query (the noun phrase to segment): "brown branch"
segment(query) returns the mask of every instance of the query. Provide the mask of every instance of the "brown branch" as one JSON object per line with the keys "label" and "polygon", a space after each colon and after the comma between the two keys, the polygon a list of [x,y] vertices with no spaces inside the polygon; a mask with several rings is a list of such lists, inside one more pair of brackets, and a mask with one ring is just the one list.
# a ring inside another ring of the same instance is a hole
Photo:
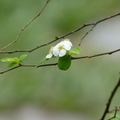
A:
{"label": "brown branch", "polygon": [[11,71],[20,67],[21,67],[19,64],[18,66],[11,68],[2,72],[0,72],[0,74],[1,74]]}
{"label": "brown branch", "polygon": [[36,67],[36,68],[49,66],[54,66],[58,64],[56,63],[52,63],[54,64],[49,64],[37,65],[28,65],[20,64],[21,67]]}
{"label": "brown branch", "polygon": [[101,119],[99,120],[104,120],[107,114],[108,112],[109,114],[109,109],[112,102],[113,98],[114,97],[116,92],[120,85],[120,77],[118,81],[118,82],[114,88],[110,96],[106,105],[106,107]]}
{"label": "brown branch", "polygon": [[120,49],[118,49],[113,51],[102,53],[98,54],[89,56],[75,57],[71,58],[74,60],[78,59],[91,58],[101,56],[106,55],[110,55],[119,51],[120,51]]}
{"label": "brown branch", "polygon": [[47,0],[45,4],[38,14],[24,26],[21,30],[18,35],[15,39],[15,40],[10,43],[4,47],[0,49],[0,53],[1,52],[13,44],[17,42],[23,32],[35,19],[40,16],[43,11],[49,2],[51,0]]}
{"label": "brown branch", "polygon": [[[53,66],[57,65],[57,63],[52,63],[54,64],[50,64],[36,65],[27,65],[19,64],[19,66],[17,66],[2,72],[0,72],[0,74],[2,74],[6,72],[8,72],[15,69],[19,67],[36,67],[36,68],[40,67]],[[120,49],[119,49],[112,51],[98,54],[89,56],[76,57],[72,57],[72,60],[82,59],[86,58],[90,58],[97,57],[105,55],[110,55],[119,51],[120,51]]]}
{"label": "brown branch", "polygon": [[115,118],[116,118],[117,112],[120,111],[120,106],[116,106],[115,109],[114,109],[108,112],[110,113],[115,112],[113,117],[107,120],[111,120]]}
{"label": "brown branch", "polygon": [[93,31],[93,30],[96,26],[98,24],[102,22],[112,18],[120,15],[120,13],[117,13],[117,14],[107,17],[96,22],[92,24],[92,27],[88,32],[87,31],[81,39],[79,45],[80,46],[84,38],[92,31]]}
{"label": "brown branch", "polygon": [[116,118],[116,117],[118,110],[117,109],[113,110],[115,111],[114,116],[111,118],[107,120],[111,120],[115,118]]}
{"label": "brown branch", "polygon": [[92,31],[93,31],[93,30],[97,24],[94,24],[90,30],[86,32],[82,38],[81,39],[79,45],[80,46],[84,38]]}
{"label": "brown branch", "polygon": [[40,67],[52,66],[56,66],[58,64],[56,63],[52,63],[54,64],[50,64],[38,65],[36,66],[37,68]]}
{"label": "brown branch", "polygon": [[66,34],[59,37],[55,37],[55,39],[49,42],[38,46],[32,49],[26,50],[21,50],[7,51],[0,51],[0,54],[10,53],[8,54],[19,52],[31,52],[35,51],[35,50],[48,45],[55,42],[56,41],[66,37],[79,31],[85,28],[85,27],[92,26],[94,26],[87,32],[86,33],[82,38],[82,40],[94,29],[96,25],[100,23],[115,17],[120,15],[120,13],[115,14],[113,15],[100,20],[94,23],[91,23],[85,24],[77,29],[74,30],[70,32],[66,33]]}
{"label": "brown branch", "polygon": [[117,110],[118,111],[120,111],[120,106],[116,106],[115,109],[114,109],[108,112],[111,113]]}
{"label": "brown branch", "polygon": [[35,67],[36,68],[49,66],[54,66],[58,64],[56,63],[52,63],[54,64],[49,64],[37,65],[29,65],[19,64],[19,65],[9,69],[2,72],[0,72],[0,74],[4,74],[5,73],[13,70],[21,67]]}

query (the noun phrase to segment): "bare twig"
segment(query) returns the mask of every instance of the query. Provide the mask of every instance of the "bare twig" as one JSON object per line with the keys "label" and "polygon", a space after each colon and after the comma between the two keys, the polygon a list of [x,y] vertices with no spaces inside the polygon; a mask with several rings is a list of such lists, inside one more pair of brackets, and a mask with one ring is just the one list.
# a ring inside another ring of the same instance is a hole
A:
{"label": "bare twig", "polygon": [[52,66],[56,66],[58,64],[56,63],[52,63],[54,64],[50,64],[38,65],[36,66],[37,68],[40,67]]}
{"label": "bare twig", "polygon": [[84,38],[92,31],[93,31],[94,27],[98,24],[94,24],[90,30],[86,32],[82,38],[81,39],[79,45],[80,46]]}
{"label": "bare twig", "polygon": [[107,120],[111,120],[115,118],[116,118],[116,117],[118,110],[116,109],[114,109],[115,112],[113,117]]}
{"label": "bare twig", "polygon": [[113,51],[102,53],[90,56],[77,57],[71,59],[73,59],[73,60],[77,59],[90,58],[101,56],[106,55],[110,55],[119,51],[120,51],[120,49],[118,49]]}
{"label": "bare twig", "polygon": [[111,120],[115,118],[116,118],[117,112],[120,111],[120,106],[116,106],[115,109],[114,109],[108,112],[110,113],[115,112],[113,117],[107,120]]}
{"label": "bare twig", "polygon": [[[89,56],[76,57],[72,57],[72,60],[82,59],[86,58],[90,58],[97,57],[105,55],[110,55],[119,51],[120,51],[120,49],[119,49],[112,51],[98,54]],[[50,64],[36,65],[27,65],[19,64],[19,66],[15,67],[12,68],[2,72],[0,72],[0,74],[2,74],[6,72],[8,72],[15,69],[19,67],[38,67],[36,68],[41,67],[50,66],[54,66],[58,64],[56,63],[52,63],[54,64]]]}
{"label": "bare twig", "polygon": [[[0,51],[0,54],[10,53],[8,54],[19,52],[32,52],[39,48],[43,47],[55,42],[56,41],[66,37],[79,31],[85,28],[85,27],[92,26],[94,26],[87,32],[86,33],[82,38],[82,40],[94,29],[96,25],[102,22],[110,19],[120,15],[120,13],[118,13],[113,15],[100,20],[94,23],[91,23],[85,24],[77,29],[73,30],[73,31],[66,33],[66,34],[59,37],[55,37],[55,39],[49,42],[38,46],[32,49],[28,50],[21,50],[7,51]],[[35,19],[37,19],[35,18],[39,16],[38,15],[34,18]],[[48,3],[47,1],[46,5]]]}
{"label": "bare twig", "polygon": [[[114,88],[110,96],[106,105],[106,107],[101,119],[99,120],[104,120],[107,114],[108,112],[109,114],[109,109],[113,98],[116,92],[120,85],[120,77],[118,81],[118,82]],[[116,115],[115,114],[115,116],[116,116]]]}
{"label": "bare twig", "polygon": [[118,111],[120,111],[120,106],[116,106],[115,109],[114,109],[108,112],[111,113],[117,110]]}
{"label": "bare twig", "polygon": [[0,74],[4,74],[5,73],[13,70],[21,67],[35,67],[36,68],[49,66],[54,66],[58,64],[56,63],[52,63],[54,64],[50,64],[38,65],[29,65],[19,64],[19,65],[4,71],[0,72]]}
{"label": "bare twig", "polygon": [[19,64],[18,66],[11,68],[2,72],[0,72],[0,74],[1,74],[11,71],[20,67],[21,67]]}
{"label": "bare twig", "polygon": [[15,40],[10,43],[4,47],[0,49],[0,52],[4,50],[13,44],[17,42],[20,37],[22,33],[34,20],[41,15],[41,14],[47,5],[50,0],[47,0],[45,4],[38,14],[31,20],[22,28]]}
{"label": "bare twig", "polygon": [[100,20],[92,24],[92,28],[87,32],[85,34],[81,39],[79,45],[80,46],[84,38],[92,31],[93,31],[93,30],[96,26],[98,24],[102,22],[112,18],[120,15],[120,13],[113,15]]}

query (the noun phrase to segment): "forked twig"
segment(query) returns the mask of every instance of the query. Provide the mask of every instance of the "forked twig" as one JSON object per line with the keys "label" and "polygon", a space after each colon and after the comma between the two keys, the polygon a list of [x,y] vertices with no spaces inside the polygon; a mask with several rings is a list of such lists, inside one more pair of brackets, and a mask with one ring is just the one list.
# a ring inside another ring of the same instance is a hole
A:
{"label": "forked twig", "polygon": [[[7,51],[0,51],[0,54],[5,54],[6,53],[10,54],[18,52],[32,52],[40,48],[48,45],[52,43],[53,43],[58,40],[66,37],[79,31],[85,28],[85,27],[92,26],[94,26],[87,32],[86,33],[81,39],[81,41],[94,29],[96,25],[102,22],[115,17],[120,15],[120,13],[118,13],[113,15],[100,20],[94,23],[91,23],[85,24],[82,26],[70,32],[66,33],[66,34],[59,37],[55,37],[55,39],[47,43],[40,45],[39,45],[36,47],[32,49],[26,50],[21,50]],[[36,15],[35,19],[37,17]]]}
{"label": "forked twig", "polygon": [[80,40],[79,46],[80,46],[84,38],[92,31],[93,31],[93,30],[97,24],[94,24],[90,30],[86,32],[82,38]]}
{"label": "forked twig", "polygon": [[120,13],[117,13],[117,14],[107,17],[96,22],[92,24],[92,28],[84,34],[80,41],[79,46],[80,46],[84,38],[92,31],[93,31],[93,30],[96,26],[98,24],[102,22],[117,16],[120,15]]}
{"label": "forked twig", "polygon": [[108,119],[108,120],[112,120],[112,119],[116,118],[116,117],[118,110],[116,108],[115,111],[114,116]]}

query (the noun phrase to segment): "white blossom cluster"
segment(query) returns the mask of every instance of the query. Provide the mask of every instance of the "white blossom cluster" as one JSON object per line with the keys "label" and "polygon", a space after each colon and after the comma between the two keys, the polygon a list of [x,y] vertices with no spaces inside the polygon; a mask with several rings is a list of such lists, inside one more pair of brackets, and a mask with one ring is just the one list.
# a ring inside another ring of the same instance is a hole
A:
{"label": "white blossom cluster", "polygon": [[45,57],[48,59],[52,58],[53,56],[57,57],[57,56],[61,57],[65,55],[66,55],[67,51],[69,51],[71,49],[72,45],[72,44],[69,39],[66,39],[62,41],[55,46],[50,49],[49,54]]}

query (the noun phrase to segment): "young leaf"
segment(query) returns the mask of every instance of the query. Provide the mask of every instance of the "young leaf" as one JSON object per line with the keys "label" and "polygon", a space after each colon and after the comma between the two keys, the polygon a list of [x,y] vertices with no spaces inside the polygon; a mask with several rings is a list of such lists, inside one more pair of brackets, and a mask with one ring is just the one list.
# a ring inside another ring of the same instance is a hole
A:
{"label": "young leaf", "polygon": [[[113,115],[115,114],[110,114],[110,118],[112,118],[112,120],[120,120],[120,115],[116,114],[116,116]],[[114,117],[116,118],[113,118]]]}
{"label": "young leaf", "polygon": [[9,67],[13,67],[19,64],[15,62],[11,62],[8,66]]}
{"label": "young leaf", "polygon": [[27,54],[24,54],[20,56],[19,60],[22,61],[26,56],[27,58]]}
{"label": "young leaf", "polygon": [[62,57],[59,57],[58,64],[58,68],[61,70],[66,70],[70,67],[71,63],[71,56],[70,55],[66,55]]}
{"label": "young leaf", "polygon": [[0,60],[3,62],[12,62],[12,59],[14,58],[4,58]]}
{"label": "young leaf", "polygon": [[3,62],[14,62],[19,63],[19,59],[16,57],[14,58],[4,58],[0,60]]}
{"label": "young leaf", "polygon": [[16,57],[11,59],[13,60],[10,62],[19,63],[20,63],[20,60]]}
{"label": "young leaf", "polygon": [[74,48],[68,51],[72,54],[75,55],[80,54],[80,49],[81,48],[77,47],[75,48]]}

